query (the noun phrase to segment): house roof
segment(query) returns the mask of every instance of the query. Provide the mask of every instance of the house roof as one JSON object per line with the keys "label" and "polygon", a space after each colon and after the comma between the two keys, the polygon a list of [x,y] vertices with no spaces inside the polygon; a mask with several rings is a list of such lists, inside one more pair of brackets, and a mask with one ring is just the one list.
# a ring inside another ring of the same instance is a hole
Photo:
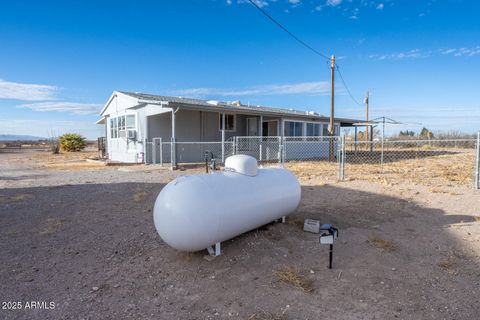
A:
{"label": "house roof", "polygon": [[[317,113],[309,111],[302,111],[298,110],[273,107],[247,105],[239,103],[235,104],[231,102],[225,102],[213,100],[205,100],[181,97],[167,96],[140,93],[136,93],[121,91],[118,92],[137,99],[139,103],[146,103],[157,104],[166,103],[170,106],[183,108],[219,111],[226,111],[235,112],[242,111],[250,113],[277,116],[292,116],[320,120],[327,120],[330,118]],[[348,125],[350,125],[360,120],[341,118],[336,118],[334,119]]]}

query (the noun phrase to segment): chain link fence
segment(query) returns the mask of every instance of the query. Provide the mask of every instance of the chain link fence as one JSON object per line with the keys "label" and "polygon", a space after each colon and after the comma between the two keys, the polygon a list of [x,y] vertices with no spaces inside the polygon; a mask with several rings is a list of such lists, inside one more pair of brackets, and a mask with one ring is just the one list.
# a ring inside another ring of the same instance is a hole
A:
{"label": "chain link fence", "polygon": [[227,141],[232,147],[226,155],[227,157],[231,155],[240,154],[251,155],[249,156],[255,157],[258,161],[265,162],[282,162],[282,150],[281,137],[273,136],[275,137],[261,137],[249,136],[247,137],[243,136],[241,137],[232,137]]}
{"label": "chain link fence", "polygon": [[304,170],[320,170],[322,175],[335,175],[339,180],[352,179],[405,178],[409,178],[413,181],[426,178],[452,182],[467,184],[473,183],[476,188],[480,188],[480,136],[476,139],[422,140],[390,140],[365,142],[348,140],[348,137],[282,137],[278,136],[260,137],[232,137],[224,142],[164,142],[160,137],[146,143],[145,162],[159,164],[183,164],[204,163],[206,153],[220,164],[229,156],[237,154],[246,154],[254,157],[261,163],[268,163],[284,165],[293,171]]}
{"label": "chain link fence", "polygon": [[476,139],[424,140],[415,140],[391,140],[368,142],[345,141],[345,177],[351,179],[369,178],[374,179],[382,178],[405,179],[414,182],[430,181],[432,185],[441,185],[449,182],[463,184],[471,184],[475,179],[474,175],[475,153],[477,143]]}

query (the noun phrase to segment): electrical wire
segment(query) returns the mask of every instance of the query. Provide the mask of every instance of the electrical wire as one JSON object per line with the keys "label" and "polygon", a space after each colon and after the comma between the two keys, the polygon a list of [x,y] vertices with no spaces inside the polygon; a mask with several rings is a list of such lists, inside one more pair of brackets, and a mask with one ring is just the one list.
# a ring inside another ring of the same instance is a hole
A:
{"label": "electrical wire", "polygon": [[[299,38],[279,22],[276,20],[269,14],[258,5],[255,0],[249,0],[249,2],[265,16],[294,39],[299,43],[317,55],[329,61],[330,61],[330,57],[322,53],[311,46]],[[338,64],[335,63],[336,69],[347,92],[349,96],[355,104],[361,106],[362,104],[357,101],[353,96],[346,83],[340,71]]]}
{"label": "electrical wire", "polygon": [[338,64],[336,64],[336,68],[337,72],[339,75],[344,87],[349,95],[353,102],[360,106],[363,105],[357,101],[353,96],[350,91],[345,81],[341,72]]}
{"label": "electrical wire", "polygon": [[253,5],[264,15],[275,24],[288,34],[294,39],[302,45],[314,53],[325,59],[330,60],[330,57],[320,52],[299,38],[291,32],[284,26],[276,20],[264,10],[253,0],[249,0],[249,2]]}

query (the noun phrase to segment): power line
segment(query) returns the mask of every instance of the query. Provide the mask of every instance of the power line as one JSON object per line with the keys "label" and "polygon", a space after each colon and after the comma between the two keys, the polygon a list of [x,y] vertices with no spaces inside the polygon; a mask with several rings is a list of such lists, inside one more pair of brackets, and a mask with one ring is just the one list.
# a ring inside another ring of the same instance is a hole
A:
{"label": "power line", "polygon": [[350,91],[345,81],[341,72],[338,63],[336,66],[336,69],[345,88],[348,94],[354,103],[355,103],[360,106],[363,105],[357,101],[353,96]]}
{"label": "power line", "polygon": [[[249,0],[249,2],[265,16],[289,35],[299,43],[317,55],[329,61],[330,61],[330,57],[322,53],[311,46],[299,38],[291,32],[284,26],[270,15],[257,4],[255,0]],[[357,105],[361,105],[353,96],[350,91],[340,71],[338,64],[335,64],[338,73],[347,92],[350,97]]]}
{"label": "power line", "polygon": [[330,60],[330,58],[326,55],[320,52],[296,36],[280,23],[276,20],[264,10],[253,0],[249,0],[249,2],[253,5],[264,15],[275,24],[288,34],[298,42],[305,47],[314,53],[320,56],[325,59]]}

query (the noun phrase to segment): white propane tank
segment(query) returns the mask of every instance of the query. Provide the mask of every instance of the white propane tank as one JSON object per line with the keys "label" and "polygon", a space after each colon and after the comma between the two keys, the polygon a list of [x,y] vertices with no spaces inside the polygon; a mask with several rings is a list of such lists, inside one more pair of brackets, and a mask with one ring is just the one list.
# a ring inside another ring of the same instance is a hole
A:
{"label": "white propane tank", "polygon": [[154,221],[156,229],[162,239],[173,248],[183,251],[198,251],[209,247],[276,220],[293,212],[299,204],[301,196],[301,189],[298,181],[294,175],[286,169],[275,167],[257,169],[257,162],[255,158],[244,155],[234,155],[225,160],[225,170],[204,174],[180,176],[166,185],[157,197],[154,207]]}

